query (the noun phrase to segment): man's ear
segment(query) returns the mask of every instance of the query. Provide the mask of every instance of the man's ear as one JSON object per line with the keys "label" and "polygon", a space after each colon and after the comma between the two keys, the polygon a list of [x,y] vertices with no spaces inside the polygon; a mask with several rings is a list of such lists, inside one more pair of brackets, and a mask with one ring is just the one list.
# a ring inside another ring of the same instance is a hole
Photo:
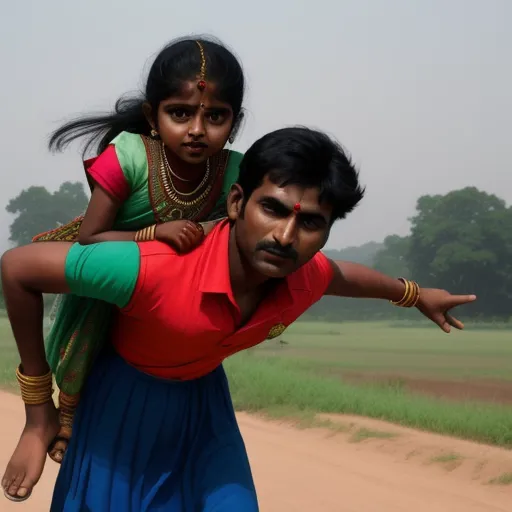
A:
{"label": "man's ear", "polygon": [[244,194],[242,188],[236,183],[231,186],[231,188],[227,198],[227,207],[228,217],[231,221],[235,221],[241,216],[243,216]]}

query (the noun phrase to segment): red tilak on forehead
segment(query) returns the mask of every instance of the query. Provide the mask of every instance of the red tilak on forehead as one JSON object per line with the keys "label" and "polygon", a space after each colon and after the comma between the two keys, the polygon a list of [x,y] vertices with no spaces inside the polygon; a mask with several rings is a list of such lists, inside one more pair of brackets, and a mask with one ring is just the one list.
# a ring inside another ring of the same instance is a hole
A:
{"label": "red tilak on forehead", "polygon": [[293,208],[294,212],[298,213],[301,209],[301,207],[300,203],[296,203]]}

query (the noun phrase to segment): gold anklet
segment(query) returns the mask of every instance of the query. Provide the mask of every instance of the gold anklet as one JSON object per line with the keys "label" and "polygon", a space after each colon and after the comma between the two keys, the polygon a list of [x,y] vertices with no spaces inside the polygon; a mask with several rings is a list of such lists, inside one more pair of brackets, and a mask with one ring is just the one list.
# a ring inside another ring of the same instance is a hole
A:
{"label": "gold anklet", "polygon": [[16,377],[20,387],[22,399],[26,405],[39,405],[44,404],[52,400],[52,395],[53,391],[52,386],[52,374],[50,370],[46,375],[38,376],[27,376],[22,373],[21,366],[20,364],[16,370]]}

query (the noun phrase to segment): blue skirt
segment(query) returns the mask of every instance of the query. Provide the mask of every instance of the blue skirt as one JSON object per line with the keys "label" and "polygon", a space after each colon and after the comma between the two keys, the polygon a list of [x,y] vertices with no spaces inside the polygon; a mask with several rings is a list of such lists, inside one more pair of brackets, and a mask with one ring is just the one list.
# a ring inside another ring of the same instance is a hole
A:
{"label": "blue skirt", "polygon": [[255,489],[245,448],[236,420],[224,370],[221,366],[208,375],[197,380],[182,382],[160,380],[142,373],[129,365],[117,355],[109,353],[97,361],[84,389],[75,419],[72,438],[62,464],[56,484],[50,512],[144,512],[148,511],[183,512],[257,512],[258,507]]}

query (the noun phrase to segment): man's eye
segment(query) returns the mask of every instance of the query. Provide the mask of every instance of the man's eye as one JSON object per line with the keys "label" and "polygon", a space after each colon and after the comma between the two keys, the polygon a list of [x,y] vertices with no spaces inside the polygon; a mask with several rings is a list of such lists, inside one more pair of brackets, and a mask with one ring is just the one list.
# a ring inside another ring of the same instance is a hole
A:
{"label": "man's eye", "polygon": [[305,219],[304,221],[303,219],[302,225],[308,230],[316,230],[320,228],[320,227],[317,221],[315,220],[309,219]]}
{"label": "man's eye", "polygon": [[261,206],[264,211],[268,213],[275,214],[275,211],[271,206],[263,204]]}

